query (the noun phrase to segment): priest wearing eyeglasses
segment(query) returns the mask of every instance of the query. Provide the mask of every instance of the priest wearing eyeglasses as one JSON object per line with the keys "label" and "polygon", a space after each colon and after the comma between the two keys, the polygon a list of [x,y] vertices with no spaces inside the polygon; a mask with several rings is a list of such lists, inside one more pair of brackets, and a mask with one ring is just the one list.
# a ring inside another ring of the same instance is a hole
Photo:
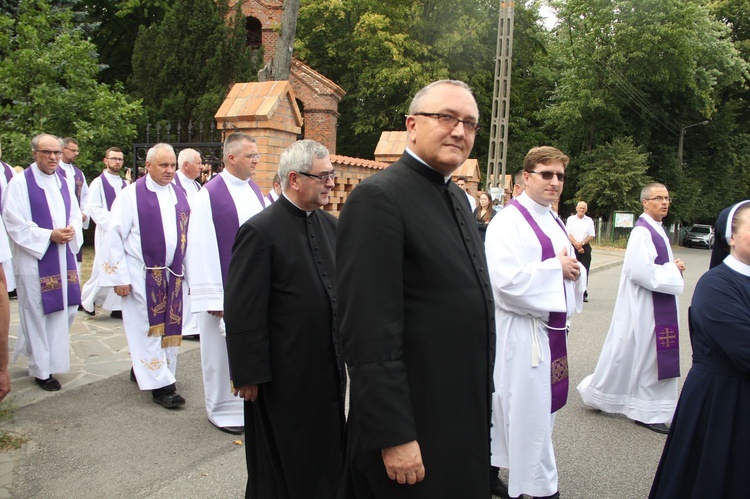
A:
{"label": "priest wearing eyeglasses", "polygon": [[472,151],[480,114],[469,86],[458,80],[441,80],[427,85],[413,97],[406,120],[408,148],[397,162],[362,182],[348,197],[340,219],[337,259],[341,305],[343,351],[351,381],[351,401],[348,424],[346,470],[339,498],[489,498],[490,489],[489,468],[489,425],[492,364],[494,357],[494,329],[492,299],[481,237],[463,191],[450,178]]}
{"label": "priest wearing eyeglasses", "polygon": [[238,231],[232,252],[224,293],[224,315],[230,372],[235,394],[245,400],[246,457],[248,474],[246,498],[330,499],[334,497],[340,476],[343,452],[345,375],[339,354],[338,309],[334,262],[337,219],[320,208],[327,204],[336,179],[327,148],[313,141],[304,139],[291,145],[280,155],[278,171],[283,192],[278,201],[245,222]]}
{"label": "priest wearing eyeglasses", "polygon": [[684,290],[683,272],[686,264],[673,256],[671,245],[662,225],[670,206],[669,192],[663,184],[653,183],[643,187],[640,198],[644,209],[629,237],[612,320],[594,373],[583,379],[578,388],[585,404],[605,412],[623,414],[638,424],[658,433],[667,434],[677,403],[679,370],[679,309],[677,296]]}
{"label": "priest wearing eyeglasses", "polygon": [[537,498],[558,498],[558,476],[552,441],[552,433],[557,411],[566,404],[568,392],[567,325],[573,313],[581,311],[586,279],[585,269],[575,257],[575,250],[568,238],[564,223],[551,208],[562,192],[568,157],[556,148],[543,146],[531,149],[524,158],[523,170],[524,192],[510,202],[491,222],[486,232],[486,253],[494,293],[497,328],[497,354],[494,369],[495,393],[493,397],[492,458],[494,481],[498,483],[497,468],[509,468],[508,492],[503,496],[517,497],[524,494]]}
{"label": "priest wearing eyeglasses", "polygon": [[61,390],[61,384],[52,374],[70,371],[69,342],[69,329],[73,322],[80,300],[80,286],[75,255],[82,246],[82,216],[72,187],[57,173],[63,145],[59,138],[48,134],[39,134],[31,140],[32,155],[35,161],[21,174],[14,176],[3,193],[3,216],[12,245],[18,292],[20,323],[19,333],[14,352],[14,361],[20,354],[29,357],[29,373],[40,387],[47,391]]}

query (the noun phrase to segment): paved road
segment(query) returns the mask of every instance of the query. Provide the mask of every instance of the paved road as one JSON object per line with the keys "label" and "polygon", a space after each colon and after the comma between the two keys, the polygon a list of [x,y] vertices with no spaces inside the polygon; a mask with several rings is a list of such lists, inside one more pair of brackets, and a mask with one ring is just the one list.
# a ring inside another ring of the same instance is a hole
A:
{"label": "paved road", "polygon": [[[80,313],[71,336],[72,372],[61,376],[63,391],[51,394],[38,389],[27,375],[23,361],[12,364],[13,400],[19,407],[15,421],[4,428],[27,435],[31,439],[22,449],[0,455],[0,497],[22,498],[175,497],[215,498],[242,497],[245,483],[244,441],[218,431],[206,420],[199,356],[196,343],[186,342],[177,367],[179,392],[187,398],[186,408],[169,412],[152,403],[148,393],[141,393],[128,378],[128,353],[120,322],[99,314],[92,319]],[[565,498],[635,498],[646,497],[665,437],[636,426],[623,418],[605,415],[586,409],[576,391],[571,390],[569,403],[558,415],[555,437],[561,492]],[[571,388],[593,370],[609,324],[620,273],[621,251],[594,250],[590,288],[591,298],[583,313],[574,319],[570,340]],[[682,299],[683,325],[693,286],[708,264],[708,251],[679,249],[675,253],[689,264],[686,274],[687,289]],[[689,368],[690,354],[687,336],[682,336],[682,373]],[[12,336],[18,325],[16,320],[11,329]]]}

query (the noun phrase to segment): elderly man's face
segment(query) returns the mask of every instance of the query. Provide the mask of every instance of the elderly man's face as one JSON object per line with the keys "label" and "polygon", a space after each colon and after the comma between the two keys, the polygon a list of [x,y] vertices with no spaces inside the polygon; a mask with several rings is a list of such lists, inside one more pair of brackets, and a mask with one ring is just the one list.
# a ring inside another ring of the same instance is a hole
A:
{"label": "elderly man's face", "polygon": [[152,162],[146,161],[146,167],[149,175],[153,181],[162,186],[166,186],[173,180],[177,165],[176,164],[176,157],[174,153],[167,149],[157,149]]}
{"label": "elderly man's face", "polygon": [[[409,115],[406,121],[410,149],[430,166],[444,175],[449,175],[465,161],[472,150],[476,132],[467,130],[463,123],[458,123],[454,126],[448,126],[433,116]],[[479,114],[475,100],[468,90],[452,84],[442,84],[433,88],[424,96],[417,111],[421,113],[438,113],[452,116],[461,120],[478,122]]]}
{"label": "elderly man's face", "polygon": [[[324,181],[317,178],[307,176],[297,173],[297,180],[298,190],[297,203],[300,208],[306,211],[313,211],[329,203],[330,192],[335,186],[335,179],[329,178]],[[314,158],[312,162],[312,167],[308,173],[312,175],[321,175],[328,174],[334,171],[329,155],[324,158]]]}
{"label": "elderly man's face", "polygon": [[576,209],[577,215],[579,218],[583,218],[587,212],[587,204],[583,202],[579,202],[577,205]]}
{"label": "elderly man's face", "polygon": [[202,167],[202,160],[199,154],[198,154],[189,161],[186,162],[181,165],[181,171],[188,179],[193,180],[197,179],[201,173]]}
{"label": "elderly man's face", "polygon": [[53,174],[58,167],[62,152],[60,141],[51,136],[44,136],[38,141],[37,148],[32,154],[39,169],[44,173],[49,175]]}

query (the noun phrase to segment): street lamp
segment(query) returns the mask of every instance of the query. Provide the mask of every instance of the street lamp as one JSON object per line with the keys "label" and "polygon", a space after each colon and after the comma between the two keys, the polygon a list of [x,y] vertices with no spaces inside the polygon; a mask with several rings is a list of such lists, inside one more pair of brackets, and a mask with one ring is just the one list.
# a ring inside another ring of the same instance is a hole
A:
{"label": "street lamp", "polygon": [[701,126],[706,125],[710,122],[707,120],[701,122],[695,123],[681,128],[680,132],[678,150],[678,168],[682,170],[683,164],[683,146],[685,131],[687,129],[696,126]]}

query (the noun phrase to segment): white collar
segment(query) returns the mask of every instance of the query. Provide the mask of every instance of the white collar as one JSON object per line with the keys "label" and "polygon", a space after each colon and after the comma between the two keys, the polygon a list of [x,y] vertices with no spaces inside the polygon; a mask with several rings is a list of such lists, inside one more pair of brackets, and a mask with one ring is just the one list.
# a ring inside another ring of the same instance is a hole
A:
{"label": "white collar", "polygon": [[750,266],[738,260],[731,254],[725,258],[724,262],[728,267],[737,272],[741,274],[746,276],[750,276]]}

